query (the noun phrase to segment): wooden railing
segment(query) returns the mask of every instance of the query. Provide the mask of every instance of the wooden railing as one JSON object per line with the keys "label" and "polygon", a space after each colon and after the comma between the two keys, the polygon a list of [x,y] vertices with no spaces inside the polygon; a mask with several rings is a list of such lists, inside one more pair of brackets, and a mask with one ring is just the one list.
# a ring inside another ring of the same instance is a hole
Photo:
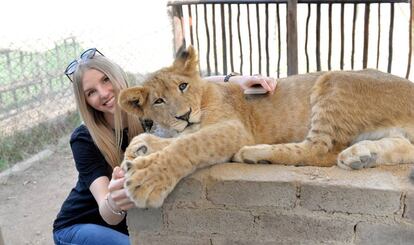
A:
{"label": "wooden railing", "polygon": [[410,78],[413,41],[413,0],[284,0],[262,1],[249,0],[239,1],[201,1],[175,0],[168,3],[171,8],[174,27],[174,46],[176,51],[183,45],[191,44],[197,49],[200,59],[200,70],[204,75],[219,74],[226,74],[232,71],[253,74],[257,73],[277,76],[277,77],[322,70],[333,70],[374,68]]}

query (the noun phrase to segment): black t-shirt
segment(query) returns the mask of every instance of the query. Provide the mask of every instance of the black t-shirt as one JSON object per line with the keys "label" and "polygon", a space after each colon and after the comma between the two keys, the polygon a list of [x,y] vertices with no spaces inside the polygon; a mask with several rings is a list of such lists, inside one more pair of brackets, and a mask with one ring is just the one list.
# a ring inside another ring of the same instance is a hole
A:
{"label": "black t-shirt", "polygon": [[[96,145],[95,145],[89,132],[85,125],[82,125],[75,129],[71,136],[70,143],[74,159],[78,173],[78,180],[75,187],[71,191],[69,195],[62,205],[61,209],[56,218],[53,225],[53,231],[70,226],[74,224],[90,223],[105,226],[121,232],[128,235],[128,232],[125,219],[117,225],[113,226],[106,223],[100,215],[98,205],[89,188],[93,181],[102,176],[106,176],[111,180],[112,169]],[[126,130],[124,130],[122,149],[124,150],[128,143],[128,138]]]}

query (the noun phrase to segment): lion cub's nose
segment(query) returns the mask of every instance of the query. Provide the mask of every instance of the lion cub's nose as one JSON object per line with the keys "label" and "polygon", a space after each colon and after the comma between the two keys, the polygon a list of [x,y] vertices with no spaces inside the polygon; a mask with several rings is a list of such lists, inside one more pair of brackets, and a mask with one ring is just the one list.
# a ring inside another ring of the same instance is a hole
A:
{"label": "lion cub's nose", "polygon": [[189,119],[191,112],[191,107],[190,110],[186,113],[180,116],[176,116],[177,119],[183,120],[188,122],[189,120]]}

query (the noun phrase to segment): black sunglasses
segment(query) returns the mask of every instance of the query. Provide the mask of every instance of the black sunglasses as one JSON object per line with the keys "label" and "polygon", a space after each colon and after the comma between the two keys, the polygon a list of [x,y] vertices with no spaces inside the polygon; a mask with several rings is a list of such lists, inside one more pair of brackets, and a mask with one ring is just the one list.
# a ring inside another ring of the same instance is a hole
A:
{"label": "black sunglasses", "polygon": [[70,63],[69,64],[65,70],[65,74],[72,83],[73,81],[70,76],[71,75],[76,71],[76,69],[81,61],[85,61],[94,57],[96,53],[98,53],[102,56],[104,56],[100,51],[95,48],[91,48],[86,50],[81,54],[79,59],[76,59],[74,60]]}

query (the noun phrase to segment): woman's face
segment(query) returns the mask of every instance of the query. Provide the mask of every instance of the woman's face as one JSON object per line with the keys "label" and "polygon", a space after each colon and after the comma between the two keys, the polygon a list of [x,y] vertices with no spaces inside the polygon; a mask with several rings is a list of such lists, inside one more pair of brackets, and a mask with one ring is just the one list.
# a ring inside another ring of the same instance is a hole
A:
{"label": "woman's face", "polygon": [[90,69],[85,72],[82,80],[83,90],[87,103],[93,108],[106,114],[108,113],[113,115],[115,113],[116,103],[115,95],[112,83],[107,76],[98,70]]}

